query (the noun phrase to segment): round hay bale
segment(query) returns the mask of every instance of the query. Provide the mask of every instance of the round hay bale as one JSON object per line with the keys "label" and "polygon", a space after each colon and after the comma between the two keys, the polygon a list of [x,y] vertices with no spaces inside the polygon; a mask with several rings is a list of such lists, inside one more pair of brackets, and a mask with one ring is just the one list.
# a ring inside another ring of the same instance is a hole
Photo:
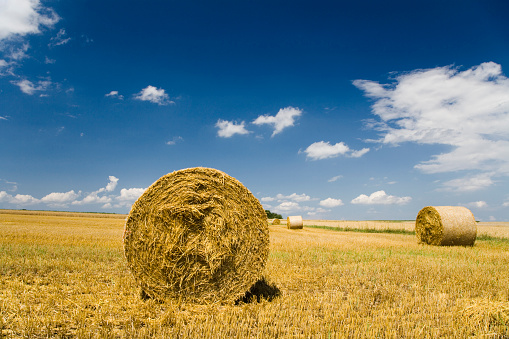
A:
{"label": "round hay bale", "polygon": [[291,216],[287,217],[287,228],[290,229],[302,229],[303,227],[303,221],[302,216]]}
{"label": "round hay bale", "polygon": [[465,207],[457,206],[429,206],[422,209],[417,215],[415,229],[419,243],[423,243],[431,245],[442,246],[453,246],[457,245],[464,246],[473,246],[477,235],[477,227],[475,219],[471,211]]}
{"label": "round hay bale", "polygon": [[197,167],[181,170],[165,175],[152,184],[134,204],[126,221],[124,237],[124,250],[128,266],[143,292],[150,297],[162,301],[168,298],[197,303],[208,303],[212,302],[231,303],[243,295],[260,277],[268,256],[269,248],[269,233],[266,213],[259,202],[246,187],[233,177],[214,169]]}
{"label": "round hay bale", "polygon": [[277,219],[277,218],[273,220],[272,225],[280,225],[281,223],[280,219]]}

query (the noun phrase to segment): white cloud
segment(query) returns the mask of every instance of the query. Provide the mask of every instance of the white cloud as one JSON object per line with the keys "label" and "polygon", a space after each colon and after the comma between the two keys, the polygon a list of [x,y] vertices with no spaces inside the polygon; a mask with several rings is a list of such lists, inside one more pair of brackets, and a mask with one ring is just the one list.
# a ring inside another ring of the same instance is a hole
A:
{"label": "white cloud", "polygon": [[71,40],[71,38],[67,36],[65,29],[60,29],[56,36],[51,38],[49,43],[48,46],[51,47],[63,45],[67,43]]}
{"label": "white cloud", "polygon": [[123,188],[120,192],[120,197],[119,195],[116,199],[120,201],[127,202],[133,202],[137,200],[145,191],[147,189],[141,188],[131,188],[127,189]]}
{"label": "white cloud", "polygon": [[123,100],[124,98],[124,96],[119,94],[119,92],[117,91],[112,91],[109,93],[104,95],[107,97],[111,97],[116,98],[120,100]]}
{"label": "white cloud", "polygon": [[66,203],[71,202],[77,198],[81,193],[81,192],[76,193],[74,192],[76,191],[72,190],[64,193],[60,192],[54,192],[47,195],[42,198],[41,197],[41,202],[50,203]]}
{"label": "white cloud", "polygon": [[229,138],[236,134],[240,134],[242,135],[251,133],[245,128],[245,123],[243,120],[239,125],[234,122],[219,119],[215,125],[218,129],[218,136],[220,137]]}
{"label": "white cloud", "polygon": [[64,193],[60,192],[54,192],[47,195],[40,199],[41,202],[47,204],[52,207],[67,207],[68,204],[73,202],[74,201],[81,195],[81,191],[77,193],[73,190]]}
{"label": "white cloud", "polygon": [[0,202],[4,202],[16,205],[27,205],[36,204],[40,203],[40,200],[35,198],[30,195],[24,195],[18,194],[14,196],[9,194],[5,191],[0,191]]}
{"label": "white cloud", "polygon": [[375,204],[385,204],[383,205],[396,204],[401,205],[409,203],[411,201],[411,197],[398,197],[390,195],[387,195],[385,191],[381,190],[373,193],[369,196],[362,194],[356,198],[351,201],[352,204],[364,204],[368,205]]}
{"label": "white cloud", "polygon": [[170,100],[168,95],[163,88],[159,89],[155,87],[150,85],[145,88],[141,90],[138,94],[134,96],[135,99],[143,101],[148,101],[159,105],[163,105],[174,104],[175,102]]}
{"label": "white cloud", "polygon": [[314,160],[320,160],[324,159],[337,157],[343,155],[356,158],[360,157],[368,152],[370,148],[365,148],[361,150],[356,151],[349,148],[344,142],[340,142],[332,145],[328,142],[320,141],[321,142],[316,142],[307,147],[303,152],[306,153],[307,158]]}
{"label": "white cloud", "polygon": [[505,202],[501,205],[504,207],[509,207],[509,201]]}
{"label": "white cloud", "polygon": [[114,176],[109,176],[109,182],[105,188],[105,190],[109,192],[113,191],[116,187],[119,179]]}
{"label": "white cloud", "polygon": [[29,95],[33,95],[35,92],[40,91],[45,91],[51,86],[52,82],[47,80],[41,81],[38,82],[37,85],[26,79],[18,81],[12,81],[12,83],[18,86],[22,92]]}
{"label": "white cloud", "polygon": [[[482,172],[478,177],[483,177],[485,186],[480,183],[470,186],[473,191],[493,184],[492,176],[509,176],[509,93],[509,79],[502,74],[501,66],[493,62],[487,62],[463,71],[450,66],[415,71],[397,76],[393,84],[383,85],[373,81],[357,80],[352,83],[376,101],[372,106],[372,112],[381,119],[377,122],[371,122],[371,126],[381,132],[380,143],[397,145],[404,142],[412,142],[420,144],[438,144],[451,146],[452,150],[434,156],[430,159],[414,166],[425,173],[436,173],[466,171]],[[450,181],[446,187],[450,188],[454,186]],[[457,190],[466,190],[457,185]]]}
{"label": "white cloud", "polygon": [[335,176],[329,179],[328,182],[334,182],[344,177],[341,175],[337,175],[339,176]]}
{"label": "white cloud", "polygon": [[7,117],[0,116],[0,120],[8,120]]}
{"label": "white cloud", "polygon": [[322,214],[330,212],[330,210],[327,210],[323,208],[318,208],[311,211],[307,212],[307,215],[314,217],[320,214]]}
{"label": "white cloud", "polygon": [[295,202],[285,201],[287,202],[283,202],[277,206],[276,205],[275,211],[278,212],[284,212],[297,211],[301,209],[300,205],[296,202]]}
{"label": "white cloud", "polygon": [[279,110],[275,116],[264,115],[260,116],[253,121],[253,124],[260,125],[265,124],[269,124],[273,125],[274,129],[272,137],[279,133],[284,129],[295,125],[295,119],[301,115],[303,111],[298,108],[291,107],[287,107]]}
{"label": "white cloud", "polygon": [[465,177],[451,180],[443,183],[443,190],[450,191],[466,192],[473,191],[488,187],[494,184],[494,181],[492,180],[493,172],[484,173],[472,176]]}
{"label": "white cloud", "polygon": [[99,195],[100,193],[107,192],[113,192],[116,187],[119,179],[114,176],[108,176],[109,181],[106,187],[101,188],[98,190],[90,193],[81,200],[76,200],[71,203],[74,205],[92,204],[99,203],[108,203],[112,201],[112,196],[103,195]]}
{"label": "white cloud", "polygon": [[0,7],[0,40],[6,39],[16,35],[22,36],[28,34],[39,33],[42,26],[51,27],[60,19],[56,13],[52,9],[46,8],[41,5],[39,0],[2,0]]}
{"label": "white cloud", "polygon": [[291,195],[286,196],[282,194],[277,194],[276,199],[280,200],[278,201],[287,200],[292,200],[298,202],[308,201],[311,200],[310,196],[303,194],[292,193]]}
{"label": "white cloud", "polygon": [[328,198],[323,200],[319,202],[319,204],[324,207],[331,208],[344,205],[344,204],[341,199]]}
{"label": "white cloud", "polygon": [[262,197],[260,200],[263,202],[271,202],[275,200],[275,198],[271,197]]}
{"label": "white cloud", "polygon": [[467,205],[467,206],[477,208],[483,208],[488,206],[486,202],[484,201],[475,201],[477,202],[472,202],[468,204]]}

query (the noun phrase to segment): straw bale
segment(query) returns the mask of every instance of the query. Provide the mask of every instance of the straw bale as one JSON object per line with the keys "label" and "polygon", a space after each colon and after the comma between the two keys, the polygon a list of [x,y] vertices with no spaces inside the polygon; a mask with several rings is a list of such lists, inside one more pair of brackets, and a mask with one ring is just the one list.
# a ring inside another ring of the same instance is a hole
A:
{"label": "straw bale", "polygon": [[281,223],[280,219],[277,218],[273,220],[272,224],[275,225],[280,225]]}
{"label": "straw bale", "polygon": [[457,206],[429,206],[422,209],[418,214],[416,220],[415,229],[419,244],[422,243],[439,246],[453,246],[457,245],[464,246],[473,246],[477,235],[477,227],[475,219],[471,211],[465,207]]}
{"label": "straw bale", "polygon": [[174,299],[197,303],[208,303],[212,302],[231,303],[243,295],[260,278],[268,256],[269,248],[269,233],[266,213],[259,202],[246,187],[234,178],[218,170],[208,168],[196,167],[177,171],[163,176],[148,188],[134,204],[126,221],[124,237],[124,249],[128,266],[143,293],[157,300]]}
{"label": "straw bale", "polygon": [[302,216],[288,216],[287,219],[287,228],[290,229],[302,229],[303,227],[303,221]]}

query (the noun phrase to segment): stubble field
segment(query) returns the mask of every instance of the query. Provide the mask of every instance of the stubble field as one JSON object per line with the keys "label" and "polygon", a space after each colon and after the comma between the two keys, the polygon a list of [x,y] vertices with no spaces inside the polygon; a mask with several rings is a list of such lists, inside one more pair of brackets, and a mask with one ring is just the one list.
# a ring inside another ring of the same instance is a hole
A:
{"label": "stubble field", "polygon": [[478,223],[478,239],[473,247],[435,247],[417,244],[412,222],[334,221],[306,221],[303,230],[288,230],[284,225],[270,226],[271,249],[264,275],[266,280],[281,293],[271,301],[248,302],[237,305],[191,305],[171,301],[160,303],[150,299],[144,301],[127,268],[123,254],[122,239],[125,216],[93,214],[14,211],[0,210],[0,337],[15,338],[77,337],[82,338],[169,338],[227,338],[412,338],[463,337],[509,338],[509,223]]}

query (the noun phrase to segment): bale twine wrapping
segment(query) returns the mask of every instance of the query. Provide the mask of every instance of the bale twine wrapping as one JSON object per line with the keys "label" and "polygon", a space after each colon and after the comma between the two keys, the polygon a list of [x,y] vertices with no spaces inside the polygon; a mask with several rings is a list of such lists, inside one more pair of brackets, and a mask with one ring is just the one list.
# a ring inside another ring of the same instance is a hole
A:
{"label": "bale twine wrapping", "polygon": [[280,225],[281,224],[280,219],[277,218],[273,220],[272,224],[275,225]]}
{"label": "bale twine wrapping", "polygon": [[302,229],[303,227],[303,221],[302,216],[291,216],[287,217],[287,228],[290,229]]}
{"label": "bale twine wrapping", "polygon": [[415,229],[419,243],[422,243],[439,246],[453,246],[457,245],[464,246],[473,246],[476,239],[477,231],[477,227],[475,219],[471,211],[465,207],[457,206],[429,206],[422,209],[417,215]]}
{"label": "bale twine wrapping", "polygon": [[259,202],[246,187],[234,178],[218,170],[198,167],[181,170],[165,175],[150,186],[134,204],[126,221],[124,237],[124,249],[129,269],[145,294],[157,300],[163,300],[169,298],[198,303],[208,303],[212,302],[231,303],[243,295],[260,277],[268,256],[269,248],[269,233],[266,213]]}

